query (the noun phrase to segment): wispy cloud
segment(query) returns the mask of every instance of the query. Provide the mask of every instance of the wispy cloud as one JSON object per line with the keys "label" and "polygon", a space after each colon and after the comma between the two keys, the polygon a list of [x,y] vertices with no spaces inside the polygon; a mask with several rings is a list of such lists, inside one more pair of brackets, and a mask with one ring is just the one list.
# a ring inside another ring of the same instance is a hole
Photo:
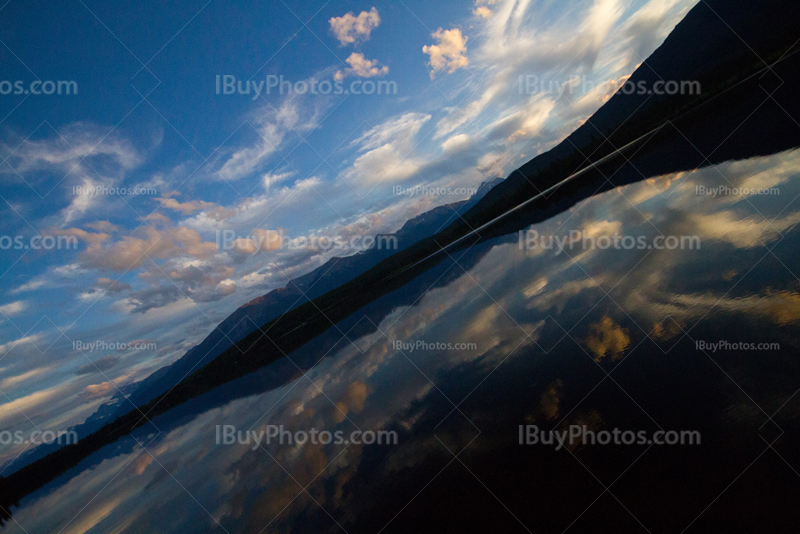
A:
{"label": "wispy cloud", "polygon": [[6,317],[12,317],[18,315],[24,311],[28,307],[28,303],[25,301],[16,301],[0,306],[0,314]]}

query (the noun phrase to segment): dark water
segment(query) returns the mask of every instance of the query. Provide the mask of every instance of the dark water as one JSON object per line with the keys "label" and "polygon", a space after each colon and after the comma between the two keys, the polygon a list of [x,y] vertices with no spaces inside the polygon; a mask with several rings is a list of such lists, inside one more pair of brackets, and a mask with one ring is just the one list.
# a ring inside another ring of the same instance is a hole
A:
{"label": "dark water", "polygon": [[[789,532],[800,530],[797,505],[800,494],[800,360],[800,279],[800,204],[800,150],[651,180],[607,192],[531,229],[542,235],[630,236],[650,245],[657,235],[700,237],[700,249],[631,249],[573,244],[564,250],[520,247],[518,235],[506,236],[456,254],[409,285],[419,297],[411,306],[403,290],[383,297],[283,361],[154,420],[154,426],[101,451],[74,470],[21,502],[5,532],[489,532],[710,532],[714,531]],[[397,444],[322,443],[217,444],[218,424],[259,432],[268,424],[295,431],[383,432]],[[540,431],[635,432],[645,436],[643,443],[520,444],[520,425],[535,425]],[[698,195],[698,186],[777,190],[769,194]],[[701,443],[652,444],[658,432],[693,432]],[[701,349],[697,343],[724,344]]]}

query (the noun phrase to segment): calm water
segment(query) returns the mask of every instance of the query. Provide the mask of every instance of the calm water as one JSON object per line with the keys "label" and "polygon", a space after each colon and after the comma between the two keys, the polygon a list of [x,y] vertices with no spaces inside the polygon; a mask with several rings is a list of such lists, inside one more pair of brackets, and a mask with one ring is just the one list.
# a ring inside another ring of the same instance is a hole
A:
{"label": "calm water", "polygon": [[[700,237],[700,249],[616,248],[599,239],[594,247],[574,243],[564,249],[520,246],[518,235],[507,236],[454,255],[401,291],[378,300],[289,358],[154,420],[154,426],[97,453],[79,467],[22,502],[5,532],[420,532],[546,532],[581,531],[651,532],[744,530],[754,532],[795,531],[800,493],[800,394],[799,330],[800,312],[800,203],[800,150],[642,182],[594,197],[553,219],[530,228],[542,235],[631,236],[649,245],[657,235]],[[700,444],[606,443],[520,444],[520,425],[534,425],[542,432],[577,425],[591,432],[643,432],[648,439],[660,430],[699,432]],[[282,425],[285,432],[340,431],[347,441],[353,431],[392,432],[397,444],[327,443],[218,444],[222,424],[261,433],[267,425]],[[778,189],[770,194],[698,195],[698,186]]]}

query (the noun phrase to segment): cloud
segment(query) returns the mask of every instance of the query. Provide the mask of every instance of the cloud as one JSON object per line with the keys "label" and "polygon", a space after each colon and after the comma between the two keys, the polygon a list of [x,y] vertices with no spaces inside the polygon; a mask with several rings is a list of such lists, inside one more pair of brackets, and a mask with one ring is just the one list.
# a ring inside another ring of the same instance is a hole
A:
{"label": "cloud", "polygon": [[37,278],[39,279],[32,280],[19,286],[11,291],[12,294],[15,294],[23,292],[32,291],[46,287],[48,284],[48,280],[41,278]]}
{"label": "cloud", "polygon": [[27,308],[27,302],[23,301],[16,301],[11,303],[0,306],[0,314],[6,317],[12,317],[19,314]]}
{"label": "cloud", "polygon": [[466,54],[467,51],[466,44],[468,37],[462,35],[461,31],[457,28],[449,30],[444,30],[440,28],[435,32],[430,35],[437,41],[437,44],[423,46],[423,53],[430,56],[429,64],[432,69],[430,75],[432,80],[438,72],[447,69],[448,73],[453,73],[458,69],[469,65],[469,60]]}
{"label": "cloud", "polygon": [[374,6],[369,12],[363,11],[356,17],[350,12],[341,17],[333,17],[329,21],[332,30],[335,36],[342,46],[368,40],[373,29],[377,28],[381,21],[377,10]]}
{"label": "cloud", "polygon": [[368,78],[378,76],[383,76],[389,72],[388,66],[380,66],[379,60],[367,60],[362,53],[354,53],[349,56],[346,61],[352,67],[343,71],[337,71],[333,78],[338,81],[343,80],[347,75],[352,74],[364,78]]}
{"label": "cloud", "polygon": [[132,289],[129,284],[121,282],[117,280],[116,281],[106,277],[100,277],[94,285],[97,288],[107,294],[117,294],[124,291]]}
{"label": "cloud", "polygon": [[323,116],[317,99],[313,105],[303,106],[303,99],[312,95],[303,96],[295,93],[288,97],[277,107],[268,104],[254,111],[241,127],[242,134],[254,134],[256,140],[238,148],[220,149],[212,166],[217,169],[216,176],[227,181],[235,181],[249,176],[260,169],[276,152],[287,136],[298,135],[314,130],[317,126],[317,121]]}
{"label": "cloud", "polygon": [[44,390],[37,391],[19,398],[11,399],[6,403],[0,404],[0,420],[5,427],[8,423],[7,418],[15,417],[21,412],[31,417],[36,417],[41,409],[50,406],[53,402],[64,398],[65,385],[61,384]]}
{"label": "cloud", "polygon": [[[296,221],[297,216],[318,207],[314,201],[321,198],[314,192],[325,186],[319,177],[313,176],[305,179],[298,179],[290,184],[276,186],[262,194],[240,200],[230,207],[212,212],[202,212],[182,222],[186,225],[203,233],[222,232],[226,230],[237,229],[241,235],[245,236],[264,223],[265,214],[272,214],[272,220],[281,220],[286,217]],[[318,222],[303,218],[302,223]]]}
{"label": "cloud", "polygon": [[86,224],[85,226],[91,229],[101,232],[109,233],[113,233],[121,231],[120,227],[111,223],[106,220],[101,221],[95,221],[91,223]]}
{"label": "cloud", "polygon": [[89,401],[98,399],[109,396],[118,390],[117,389],[112,382],[104,382],[102,383],[88,386],[79,394],[79,398],[84,401]]}
{"label": "cloud", "polygon": [[[63,265],[48,267],[47,271],[32,278],[26,282],[10,290],[10,294],[17,294],[30,291],[68,286],[72,286],[76,278],[81,275],[85,274],[85,270],[77,262]],[[87,236],[96,235],[87,233]]]}
{"label": "cloud", "polygon": [[77,376],[90,374],[104,371],[110,369],[119,363],[119,358],[112,355],[108,355],[78,368],[75,373]]}
{"label": "cloud", "polygon": [[288,171],[290,172],[279,173],[277,174],[273,173],[269,173],[265,174],[262,178],[262,182],[264,186],[265,190],[269,191],[272,187],[276,185],[281,183],[297,173],[294,171]]}
{"label": "cloud", "polygon": [[52,370],[56,366],[44,366],[3,379],[0,383],[0,391],[9,392],[13,387],[26,382],[33,378],[43,375]]}
{"label": "cloud", "polygon": [[167,285],[162,286],[158,285],[139,291],[131,293],[128,303],[131,313],[144,313],[152,309],[158,308],[162,308],[180,300],[187,298],[181,291],[177,285]]}
{"label": "cloud", "polygon": [[393,118],[371,129],[353,143],[360,145],[360,151],[364,152],[344,174],[345,179],[351,184],[358,183],[376,184],[385,181],[398,181],[408,178],[416,173],[422,165],[421,161],[412,154],[415,147],[414,141],[422,126],[431,119],[430,115],[419,113],[408,113],[398,117]]}
{"label": "cloud", "polygon": [[0,356],[5,355],[15,348],[17,345],[30,344],[35,347],[35,342],[41,341],[41,335],[37,333],[32,335],[23,337],[16,340],[10,341],[0,345]]}
{"label": "cloud", "polygon": [[217,207],[217,205],[213,203],[200,200],[189,201],[182,203],[179,202],[173,198],[168,197],[157,199],[161,204],[161,206],[178,212],[184,215],[189,215],[197,211]]}
{"label": "cloud", "polygon": [[219,258],[215,258],[211,261],[172,261],[160,268],[151,269],[140,274],[139,278],[149,284],[148,288],[130,293],[129,300],[133,313],[143,313],[153,308],[159,308],[185,298],[190,298],[196,302],[210,302],[218,300],[235,292],[236,286],[229,278],[235,274],[235,269],[227,265]]}
{"label": "cloud", "polygon": [[221,254],[216,242],[204,240],[197,230],[184,226],[173,226],[170,220],[162,217],[154,220],[156,226],[144,225],[134,231],[132,235],[125,235],[113,240],[108,234],[87,232],[77,228],[52,231],[56,235],[73,235],[87,243],[86,249],[79,255],[77,268],[91,270],[125,272],[145,268],[136,275],[138,280],[147,283],[146,287],[135,290],[127,283],[114,282],[113,277],[100,277],[90,290],[84,293],[85,298],[96,300],[102,294],[116,294],[126,291],[131,291],[127,298],[121,301],[128,312],[143,313],[153,308],[160,308],[186,298],[196,302],[209,302],[218,300],[235,292],[237,286],[231,279],[236,270],[230,264],[232,259],[226,254]]}
{"label": "cloud", "polygon": [[463,150],[472,146],[472,140],[470,136],[466,134],[460,134],[452,137],[443,142],[441,146],[444,151],[449,152],[455,152]]}
{"label": "cloud", "polygon": [[[48,199],[57,197],[68,204],[60,212],[61,219],[66,223],[77,220],[99,203],[101,196],[90,193],[96,187],[115,187],[124,180],[126,172],[138,166],[143,160],[142,153],[119,134],[91,123],[73,123],[57,130],[47,123],[42,123],[38,129],[40,134],[52,133],[37,140],[30,137],[18,143],[12,142],[0,142],[0,153],[9,154],[6,166],[0,167],[0,175],[7,174],[19,175],[36,193],[35,198],[43,197]],[[76,195],[66,186],[81,187]]]}
{"label": "cloud", "polygon": [[55,135],[40,139],[27,139],[18,147],[12,148],[13,152],[10,158],[16,171],[22,173],[34,170],[49,170],[56,165],[69,170],[79,158],[107,156],[123,168],[128,169],[133,168],[141,162],[141,154],[125,139],[117,135],[106,132],[101,127],[85,123],[75,123],[66,126],[59,131],[51,128]]}
{"label": "cloud", "polygon": [[367,384],[361,381],[357,381],[350,384],[340,400],[336,403],[335,408],[332,412],[334,419],[337,423],[343,422],[346,418],[349,412],[359,413],[363,410],[366,400],[370,393]]}
{"label": "cloud", "polygon": [[256,229],[251,232],[251,237],[247,238],[238,238],[233,243],[233,249],[227,252],[234,257],[235,263],[241,263],[249,256],[261,251],[279,250],[283,243],[283,237],[280,231],[260,229]]}
{"label": "cloud", "polygon": [[582,120],[586,119],[590,116],[614,95],[625,83],[630,78],[628,74],[618,78],[612,78],[590,89],[577,99],[573,101],[564,115],[578,117]]}
{"label": "cloud", "polygon": [[79,262],[82,268],[122,272],[135,269],[155,259],[172,259],[188,256],[195,258],[207,258],[217,253],[217,245],[212,242],[205,242],[196,230],[183,226],[168,226],[158,230],[154,227],[145,225],[135,231],[136,236],[128,235],[109,245],[104,245],[111,237],[104,233],[90,233],[80,229],[72,228],[63,230],[53,229],[53,235],[73,235],[89,244],[79,257]]}
{"label": "cloud", "polygon": [[629,330],[620,326],[609,317],[605,315],[600,322],[591,324],[589,334],[583,341],[584,345],[594,354],[596,362],[600,362],[607,357],[614,361],[618,360],[630,344]]}
{"label": "cloud", "polygon": [[479,6],[472,11],[473,15],[478,16],[484,19],[487,19],[491,17],[492,13],[492,11],[488,8],[484,6]]}
{"label": "cloud", "polygon": [[499,139],[504,139],[512,144],[517,138],[532,136],[538,134],[546,124],[552,112],[556,105],[555,101],[548,98],[542,98],[538,95],[529,101],[529,104],[491,124],[487,136],[490,140]]}
{"label": "cloud", "polygon": [[472,11],[473,15],[486,19],[490,18],[494,12],[485,5],[494,5],[503,0],[476,0],[475,4],[477,7]]}
{"label": "cloud", "polygon": [[462,109],[458,107],[450,109],[450,113],[438,122],[434,139],[437,139],[450,133],[467,122],[471,121],[481,114],[489,104],[504,87],[504,83],[494,83],[487,88],[478,99],[474,100],[468,104]]}
{"label": "cloud", "polygon": [[[534,3],[506,2],[500,6],[496,15],[488,21],[479,57],[487,64],[500,64],[509,69],[530,74],[552,69],[570,68],[574,72],[579,69],[591,70],[612,29],[625,12],[621,0],[594,0],[588,8],[584,8],[585,3],[573,3],[555,4],[536,13],[536,18],[529,12]],[[535,24],[539,20],[553,18],[550,22]]]}
{"label": "cloud", "polygon": [[781,237],[782,233],[800,223],[800,213],[795,213],[769,221],[760,221],[751,217],[740,218],[734,211],[724,211],[712,214],[692,214],[690,218],[696,234],[704,240],[727,242],[738,248],[754,248],[763,246],[767,243]]}

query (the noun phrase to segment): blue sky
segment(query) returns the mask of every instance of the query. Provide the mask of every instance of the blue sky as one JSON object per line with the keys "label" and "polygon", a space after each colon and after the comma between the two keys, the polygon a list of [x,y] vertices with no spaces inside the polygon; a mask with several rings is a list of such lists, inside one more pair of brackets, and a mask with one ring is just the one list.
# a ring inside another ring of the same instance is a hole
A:
{"label": "blue sky", "polygon": [[[0,94],[0,214],[6,239],[24,244],[0,249],[0,428],[63,428],[81,421],[121,388],[176,360],[238,306],[324,263],[329,258],[358,250],[271,246],[275,238],[343,238],[359,244],[358,237],[396,231],[408,219],[434,207],[466,198],[481,182],[507,173],[560,141],[590,116],[660,43],[695,0],[552,0],[256,2],[217,3],[213,1],[112,3],[84,0],[62,3],[10,0],[0,11],[0,58],[3,80],[23,93]],[[367,89],[369,83],[389,82],[397,94],[299,94],[297,86],[313,81]],[[245,94],[217,94],[217,76],[258,84],[283,77],[294,90]],[[520,88],[520,76],[536,81],[575,82],[564,94]],[[45,249],[29,246],[34,235],[75,239],[76,246]],[[76,82],[78,94],[35,94],[60,82]],[[129,350],[87,350],[75,346],[99,341],[108,347],[135,342]],[[221,231],[238,237],[233,250],[218,247]],[[397,194],[418,185],[435,188],[436,194]],[[88,372],[86,366],[103,359],[99,370]]]}

